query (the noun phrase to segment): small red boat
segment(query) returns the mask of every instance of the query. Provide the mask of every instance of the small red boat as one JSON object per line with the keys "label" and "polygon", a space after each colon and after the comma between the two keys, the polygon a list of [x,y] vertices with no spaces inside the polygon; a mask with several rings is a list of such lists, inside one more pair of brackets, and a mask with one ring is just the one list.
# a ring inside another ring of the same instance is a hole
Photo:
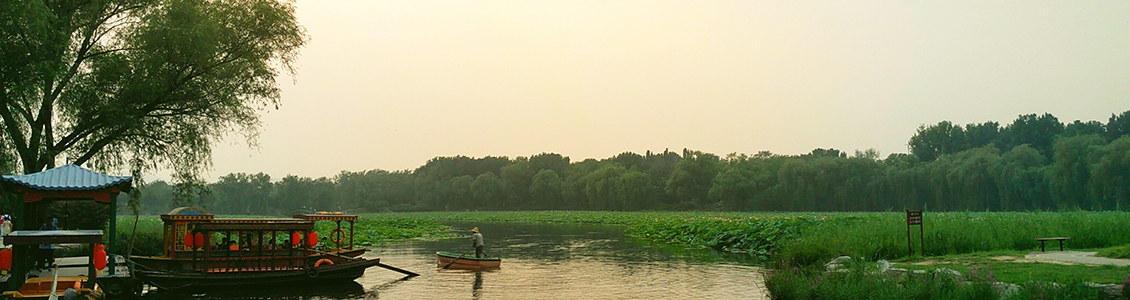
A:
{"label": "small red boat", "polygon": [[500,268],[501,260],[500,258],[478,258],[461,254],[441,251],[436,253],[438,265],[440,267],[454,269],[470,269],[474,270],[481,269],[495,269]]}

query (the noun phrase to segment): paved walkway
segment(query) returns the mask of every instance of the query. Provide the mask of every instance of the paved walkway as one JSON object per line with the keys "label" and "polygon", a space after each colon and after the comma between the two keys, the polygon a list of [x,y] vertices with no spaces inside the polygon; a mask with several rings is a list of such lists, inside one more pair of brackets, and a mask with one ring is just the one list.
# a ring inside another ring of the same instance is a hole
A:
{"label": "paved walkway", "polygon": [[1101,265],[1130,266],[1130,259],[1118,259],[1094,256],[1098,252],[1062,251],[1049,251],[1047,252],[1034,252],[1025,256],[1025,260],[1048,263],[1071,264]]}

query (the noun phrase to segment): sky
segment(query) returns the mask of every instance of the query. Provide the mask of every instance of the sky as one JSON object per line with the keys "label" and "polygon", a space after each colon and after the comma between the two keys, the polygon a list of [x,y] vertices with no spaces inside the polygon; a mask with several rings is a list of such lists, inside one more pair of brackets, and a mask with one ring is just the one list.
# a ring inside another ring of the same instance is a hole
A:
{"label": "sky", "polygon": [[310,39],[297,61],[297,75],[280,77],[281,107],[261,112],[263,125],[255,147],[236,134],[215,145],[209,181],[230,173],[267,173],[276,181],[284,176],[331,177],[343,171],[415,169],[436,156],[527,156],[555,152],[577,161],[606,158],[625,152],[698,150],[723,156],[730,153],[803,154],[820,147],[848,151],[875,149],[882,155],[908,152],[906,143],[919,126],[946,120],[959,124],[996,121],[1007,125],[1020,114],[1051,113],[1063,122],[1097,120],[1105,123],[1112,114],[1130,110],[1130,1],[659,1],[571,0],[563,1],[297,0],[296,12]]}

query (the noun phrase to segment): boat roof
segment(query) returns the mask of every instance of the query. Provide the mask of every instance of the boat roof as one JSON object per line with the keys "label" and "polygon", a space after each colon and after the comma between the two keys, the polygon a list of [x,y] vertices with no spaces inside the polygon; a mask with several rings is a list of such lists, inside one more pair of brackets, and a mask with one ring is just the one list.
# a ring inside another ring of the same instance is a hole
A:
{"label": "boat roof", "polygon": [[100,230],[21,230],[19,231],[14,231],[6,235],[4,239],[4,244],[10,245],[58,244],[69,243],[102,243],[103,232]]}
{"label": "boat roof", "polygon": [[314,225],[313,221],[309,220],[293,219],[265,219],[261,218],[253,219],[244,219],[216,219],[206,222],[195,223],[195,229],[205,231],[301,231],[312,230]]}
{"label": "boat roof", "polygon": [[26,175],[2,175],[3,182],[40,190],[57,191],[76,191],[95,190],[113,186],[117,186],[123,191],[128,191],[132,183],[132,176],[115,176],[103,174],[72,164],[62,166]]}

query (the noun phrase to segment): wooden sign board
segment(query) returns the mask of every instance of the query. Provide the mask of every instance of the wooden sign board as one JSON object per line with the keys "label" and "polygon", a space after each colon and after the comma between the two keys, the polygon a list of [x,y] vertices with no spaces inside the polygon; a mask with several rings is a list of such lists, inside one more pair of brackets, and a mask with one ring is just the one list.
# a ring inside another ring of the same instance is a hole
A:
{"label": "wooden sign board", "polygon": [[912,243],[911,238],[911,225],[918,225],[920,229],[920,251],[923,257],[925,256],[924,245],[923,210],[906,210],[907,217],[906,219],[907,225],[908,247],[908,257],[913,255]]}
{"label": "wooden sign board", "polygon": [[910,210],[906,211],[907,215],[907,225],[922,225],[922,210]]}

